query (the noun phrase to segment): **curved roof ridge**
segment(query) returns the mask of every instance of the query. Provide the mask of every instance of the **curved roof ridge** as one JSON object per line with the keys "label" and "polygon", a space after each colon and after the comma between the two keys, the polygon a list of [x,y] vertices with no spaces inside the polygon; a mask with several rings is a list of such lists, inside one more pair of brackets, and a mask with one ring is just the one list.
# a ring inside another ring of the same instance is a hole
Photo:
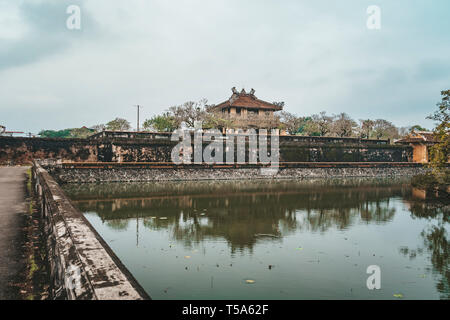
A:
{"label": "curved roof ridge", "polygon": [[215,110],[222,109],[228,107],[241,107],[245,108],[266,109],[278,111],[283,109],[283,107],[279,105],[274,104],[258,98],[254,95],[255,91],[252,87],[251,92],[247,93],[244,89],[239,93],[233,86],[232,91],[233,93],[229,99],[214,106],[211,110]]}

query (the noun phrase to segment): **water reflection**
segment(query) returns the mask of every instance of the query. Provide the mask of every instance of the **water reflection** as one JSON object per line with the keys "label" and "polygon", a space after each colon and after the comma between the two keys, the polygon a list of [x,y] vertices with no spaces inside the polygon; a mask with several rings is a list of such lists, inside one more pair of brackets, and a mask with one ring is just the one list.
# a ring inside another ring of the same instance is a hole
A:
{"label": "water reflection", "polygon": [[[339,248],[333,243],[340,233],[347,235],[351,231],[362,233],[362,237],[353,239],[353,244],[364,243],[365,226],[372,232],[390,233],[383,228],[396,220],[396,215],[401,214],[393,226],[404,228],[405,235],[415,228],[414,220],[419,220],[422,232],[417,231],[410,237],[421,236],[422,244],[403,245],[399,235],[392,242],[380,243],[384,239],[375,238],[371,245],[358,246],[358,257],[353,257],[353,265],[357,267],[362,252],[371,257],[375,249],[389,253],[390,247],[396,246],[397,253],[411,261],[421,257],[422,261],[429,261],[430,265],[423,268],[438,278],[434,284],[441,298],[449,299],[449,245],[447,232],[449,215],[449,202],[429,198],[419,190],[412,189],[407,180],[375,179],[332,179],[328,180],[284,181],[250,181],[141,183],[65,185],[65,190],[82,212],[94,213],[107,228],[119,233],[135,232],[136,246],[140,244],[140,234],[151,232],[154,237],[162,232],[167,235],[167,241],[181,244],[186,252],[201,246],[205,247],[216,241],[225,241],[232,257],[237,253],[260,256],[253,251],[277,244],[283,250],[283,242],[292,238],[301,239],[314,234],[331,236],[328,244],[320,243],[330,255],[350,257]],[[404,220],[404,212],[409,212],[411,220]],[[397,261],[391,256],[392,264]]]}
{"label": "water reflection", "polygon": [[438,277],[438,281],[436,287],[439,292],[442,299],[450,299],[450,271],[449,267],[450,263],[450,243],[448,239],[448,233],[446,229],[450,218],[450,198],[447,193],[443,197],[441,193],[438,198],[435,194],[420,189],[412,188],[411,195],[406,197],[406,202],[413,218],[434,220],[435,224],[428,224],[420,234],[423,240],[423,246],[413,249],[406,247],[400,248],[400,253],[412,259],[416,259],[417,255],[430,254],[430,260],[433,268],[428,270]]}
{"label": "water reflection", "polygon": [[401,197],[409,191],[407,186],[400,184],[393,185],[385,180],[376,180],[376,184],[369,180],[307,181],[298,184],[291,181],[225,182],[219,184],[210,182],[171,183],[162,185],[144,184],[139,188],[134,184],[117,184],[84,186],[74,185],[66,186],[66,190],[82,212],[96,212],[103,222],[115,230],[126,230],[132,218],[142,218],[144,226],[150,229],[169,229],[174,240],[182,241],[186,247],[209,238],[222,238],[228,241],[232,251],[247,249],[251,250],[258,240],[275,240],[298,230],[317,232],[326,232],[329,228],[346,229],[357,221],[381,223],[390,221],[395,213],[395,209],[390,203],[390,197],[395,196]]}

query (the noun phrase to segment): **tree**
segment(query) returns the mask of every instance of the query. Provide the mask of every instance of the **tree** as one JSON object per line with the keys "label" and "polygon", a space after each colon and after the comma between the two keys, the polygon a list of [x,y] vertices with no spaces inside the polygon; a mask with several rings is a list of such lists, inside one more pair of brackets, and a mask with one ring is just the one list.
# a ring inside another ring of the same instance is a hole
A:
{"label": "tree", "polygon": [[306,117],[305,119],[305,123],[302,127],[301,129],[301,133],[302,135],[311,136],[320,136],[319,127],[317,123],[311,118],[313,117]]}
{"label": "tree", "polygon": [[106,130],[115,131],[126,131],[131,129],[131,125],[130,124],[126,119],[120,118],[115,118],[115,119],[111,121],[106,124]]}
{"label": "tree", "polygon": [[70,137],[75,138],[86,138],[94,134],[95,133],[94,129],[90,129],[86,127],[82,127],[80,128],[75,128],[70,130]]}
{"label": "tree", "polygon": [[392,123],[386,120],[382,119],[376,119],[374,123],[374,134],[377,139],[394,139],[399,137],[398,130]]}
{"label": "tree", "polygon": [[101,132],[105,130],[106,126],[103,124],[96,124],[98,125],[94,125],[89,128],[92,129],[96,132]]}
{"label": "tree", "polygon": [[410,132],[410,128],[408,127],[399,127],[398,130],[399,137],[403,138],[404,137],[408,136],[408,135]]}
{"label": "tree", "polygon": [[433,131],[435,139],[438,142],[430,148],[430,164],[433,169],[433,173],[438,180],[442,182],[449,182],[449,170],[447,166],[450,153],[450,89],[445,91],[441,91],[442,101],[437,104],[438,110],[427,118],[437,121],[437,125]]}
{"label": "tree", "polygon": [[177,127],[180,127],[183,122],[189,127],[192,128],[194,127],[195,121],[203,121],[206,116],[208,107],[206,98],[197,102],[191,101],[186,102],[182,105],[177,106],[173,106],[169,108],[169,112],[174,118]]}
{"label": "tree", "polygon": [[71,134],[70,133],[71,129],[65,129],[61,130],[57,130],[59,131],[51,130],[41,130],[38,134],[39,136],[47,138],[69,138]]}
{"label": "tree", "polygon": [[150,119],[146,119],[143,124],[143,128],[148,131],[151,130],[155,130],[159,132],[172,132],[177,128],[176,124],[175,117],[170,114],[169,112],[165,112],[164,114],[155,116]]}
{"label": "tree", "polygon": [[69,128],[61,130],[56,131],[54,130],[44,130],[40,131],[38,135],[42,137],[53,138],[86,138],[90,136],[95,133],[95,131],[86,127],[82,127],[80,128]]}
{"label": "tree", "polygon": [[302,135],[304,134],[307,126],[308,122],[310,122],[312,118],[308,116],[309,117],[301,117],[302,121],[297,131],[297,134]]}
{"label": "tree", "polygon": [[318,113],[311,116],[311,120],[306,124],[305,129],[309,134],[310,135],[315,135],[326,136],[329,132],[330,134],[331,130],[333,119],[331,116],[327,116],[325,111]]}
{"label": "tree", "polygon": [[410,132],[414,131],[418,132],[416,131],[427,131],[429,130],[425,128],[420,126],[421,125],[415,125],[410,127]]}
{"label": "tree", "polygon": [[294,135],[298,133],[300,128],[305,124],[305,118],[296,116],[296,115],[289,112],[284,111],[280,111],[280,122],[289,133],[289,134]]}
{"label": "tree", "polygon": [[360,133],[361,138],[371,139],[370,138],[370,137],[374,127],[374,121],[369,119],[364,120],[360,119],[361,127],[361,135]]}
{"label": "tree", "polygon": [[333,134],[339,137],[351,137],[353,133],[355,127],[357,127],[357,123],[352,119],[345,113],[341,113],[333,118],[335,118],[331,130]]}
{"label": "tree", "polygon": [[235,126],[234,122],[228,118],[224,117],[221,113],[215,112],[208,112],[210,113],[206,113],[202,119],[203,123],[202,124],[203,128],[207,129],[211,129],[213,128],[217,129],[224,128],[231,128]]}
{"label": "tree", "polygon": [[448,199],[448,187],[450,184],[450,169],[448,168],[448,164],[450,152],[450,90],[441,91],[442,101],[437,104],[438,110],[433,114],[427,117],[429,119],[436,120],[436,126],[433,131],[434,137],[436,143],[430,149],[429,159],[430,159],[429,165],[432,169],[431,171],[421,175],[415,175],[411,181],[412,185],[420,188],[433,190],[433,194],[438,196],[442,193],[444,200]]}

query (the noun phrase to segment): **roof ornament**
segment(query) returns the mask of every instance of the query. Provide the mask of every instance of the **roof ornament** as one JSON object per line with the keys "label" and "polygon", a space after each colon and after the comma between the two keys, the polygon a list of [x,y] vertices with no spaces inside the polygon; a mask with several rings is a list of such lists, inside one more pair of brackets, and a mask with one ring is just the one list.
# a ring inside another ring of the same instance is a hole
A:
{"label": "roof ornament", "polygon": [[243,88],[241,92],[241,94],[246,94],[246,92],[244,88]]}
{"label": "roof ornament", "polygon": [[281,107],[281,108],[284,107],[285,103],[284,101],[278,102],[274,101],[272,104],[276,106]]}
{"label": "roof ornament", "polygon": [[254,95],[255,91],[252,87],[251,90],[249,94],[252,95]]}
{"label": "roof ornament", "polygon": [[229,103],[231,104],[238,98],[239,94],[239,93],[236,89],[236,87],[232,87],[232,89],[231,89],[233,94],[232,95],[229,99]]}

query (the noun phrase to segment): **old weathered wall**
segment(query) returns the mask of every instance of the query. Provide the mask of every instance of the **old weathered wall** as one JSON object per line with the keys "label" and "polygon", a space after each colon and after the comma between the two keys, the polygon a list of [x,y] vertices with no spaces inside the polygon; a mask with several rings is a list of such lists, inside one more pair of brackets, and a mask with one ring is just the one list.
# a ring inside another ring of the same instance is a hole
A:
{"label": "old weathered wall", "polygon": [[147,141],[140,139],[104,139],[100,140],[80,139],[43,138],[1,137],[0,138],[0,164],[19,164],[32,163],[33,159],[60,159],[66,161],[83,162],[110,161],[117,162],[122,161],[126,162],[137,161],[160,162],[170,161],[170,152],[175,143],[168,141]]}
{"label": "old weathered wall", "polygon": [[87,140],[81,139],[67,139],[45,138],[32,138],[10,137],[0,137],[0,164],[23,164],[27,163],[31,164],[33,159],[40,158],[52,158],[79,161],[98,161],[98,142],[92,143]]}
{"label": "old weathered wall", "polygon": [[46,226],[47,242],[47,252],[50,268],[51,285],[50,289],[53,299],[84,300],[91,300],[130,299],[135,300],[148,299],[149,297],[104,241],[85,218],[82,213],[75,209],[54,179],[38,163],[33,164],[33,181],[36,193],[39,198],[42,217]]}
{"label": "old weathered wall", "polygon": [[412,150],[403,146],[391,145],[351,145],[325,144],[321,145],[307,144],[309,145],[293,144],[286,145],[280,143],[280,161],[293,162],[410,162],[412,155]]}
{"label": "old weathered wall", "polygon": [[[31,163],[33,159],[60,159],[65,161],[82,162],[171,162],[171,152],[176,143],[171,141],[167,137],[163,139],[114,138],[92,139],[25,138],[0,137],[0,164],[18,164]],[[280,161],[295,162],[405,162],[412,161],[412,148],[409,146],[382,144],[375,141],[366,141],[357,139],[305,137],[294,138],[280,136]],[[204,142],[204,147],[209,143]]]}
{"label": "old weathered wall", "polygon": [[212,167],[200,165],[181,165],[174,168],[153,167],[149,165],[135,166],[128,165],[114,166],[103,166],[99,168],[55,165],[49,166],[48,169],[58,182],[65,183],[106,182],[133,182],[156,181],[199,180],[229,180],[252,179],[293,179],[316,178],[351,177],[377,177],[412,176],[420,173],[424,173],[427,169],[420,164],[410,163],[345,163],[339,164],[325,163],[321,164],[303,163],[280,168],[276,170],[249,165],[237,165],[226,168],[222,166]]}

